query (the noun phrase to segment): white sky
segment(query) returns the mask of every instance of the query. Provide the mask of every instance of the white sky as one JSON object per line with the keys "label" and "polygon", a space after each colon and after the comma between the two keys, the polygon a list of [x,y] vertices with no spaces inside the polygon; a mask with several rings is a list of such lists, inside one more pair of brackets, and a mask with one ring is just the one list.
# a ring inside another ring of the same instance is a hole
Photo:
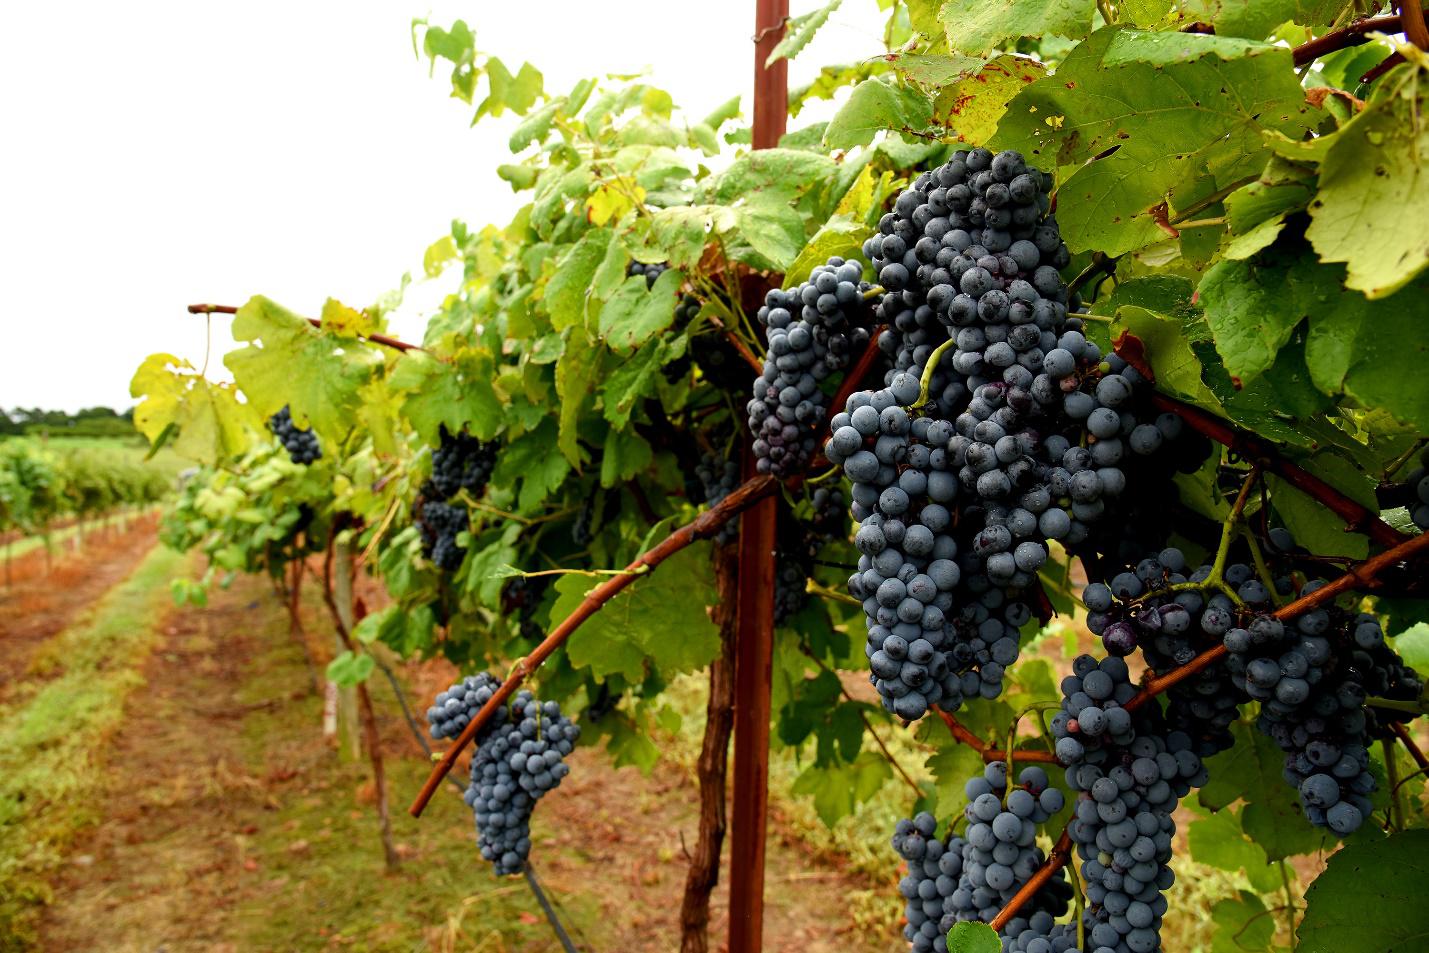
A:
{"label": "white sky", "polygon": [[[328,296],[362,307],[410,271],[419,278],[422,251],[458,217],[473,225],[505,222],[524,200],[493,174],[508,157],[509,116],[469,128],[470,108],[451,98],[444,68],[432,78],[412,53],[408,23],[416,15],[443,25],[460,16],[475,28],[478,49],[500,56],[514,71],[526,59],[545,73],[547,90],[562,93],[581,76],[645,70],[697,119],[738,91],[750,105],[754,2],[730,2],[727,17],[706,0],[523,3],[279,2],[11,3],[0,14],[0,382],[0,405],[72,410],[98,404],[127,408],[129,378],[146,355],[161,350],[203,364],[205,320],[186,314],[190,302],[239,304],[257,292],[313,316]],[[791,86],[807,82],[821,65],[863,59],[880,51],[882,22],[873,0],[849,0],[790,69]],[[420,337],[423,310],[440,300],[441,288],[416,286],[395,328],[401,336]],[[210,377],[224,374],[219,355],[233,346],[226,318],[215,317]],[[793,15],[821,6],[820,0],[791,0]],[[827,117],[830,109],[809,108],[796,124]]]}

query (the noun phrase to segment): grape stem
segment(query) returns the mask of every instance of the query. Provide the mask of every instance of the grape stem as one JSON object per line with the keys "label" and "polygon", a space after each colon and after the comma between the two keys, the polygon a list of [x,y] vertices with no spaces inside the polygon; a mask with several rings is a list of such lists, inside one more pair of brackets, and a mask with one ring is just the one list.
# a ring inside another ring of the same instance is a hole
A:
{"label": "grape stem", "polygon": [[1387,810],[1391,824],[1395,830],[1402,830],[1405,824],[1406,810],[1399,784],[1399,772],[1396,755],[1396,747],[1390,738],[1382,738],[1381,743],[1386,769],[1387,780],[1390,786],[1389,804]]}
{"label": "grape stem", "polygon": [[1404,745],[1410,755],[1422,771],[1429,772],[1429,760],[1421,750],[1404,724],[1397,722],[1391,725],[1391,729]]}
{"label": "grape stem", "polygon": [[1320,57],[1336,51],[1369,42],[1367,34],[1374,32],[1393,34],[1403,31],[1402,19],[1398,14],[1359,20],[1294,48],[1292,52],[1295,67],[1305,66]]}
{"label": "grape stem", "polygon": [[1368,696],[1363,703],[1368,707],[1397,711],[1417,715],[1429,713],[1422,703],[1416,700],[1399,700],[1373,696]]}
{"label": "grape stem", "polygon": [[[1277,610],[1273,616],[1283,621],[1312,610],[1355,588],[1372,588],[1378,585],[1378,574],[1391,566],[1417,558],[1429,547],[1429,532],[1408,540],[1360,564],[1335,580]],[[1200,654],[1189,663],[1164,675],[1144,678],[1140,691],[1123,706],[1127,711],[1139,708],[1178,684],[1220,661],[1229,654],[1222,643]],[[989,925],[995,930],[1000,930],[1055,872],[1070,859],[1070,833],[1065,828],[1057,844],[1068,847],[1059,853],[1056,848],[1043,866],[1009,901]],[[944,714],[945,723],[951,717]],[[1399,736],[1404,740],[1406,731]]]}
{"label": "grape stem", "polygon": [[924,407],[929,399],[929,392],[933,376],[945,352],[955,344],[954,339],[950,338],[941,344],[931,353],[920,377],[919,393],[913,406],[915,410]]}
{"label": "grape stem", "polygon": [[[934,708],[936,712],[948,728],[955,740],[974,749],[986,763],[991,763],[1008,760],[1006,752],[984,742],[963,725],[954,715],[940,708]],[[1024,762],[1057,763],[1054,753],[1040,751],[1033,749],[1023,749],[1016,752],[1016,757]]]}
{"label": "grape stem", "polygon": [[1006,798],[1012,789],[1011,779],[1014,775],[1014,756],[1022,753],[1015,751],[1016,738],[1020,721],[1024,716],[1035,711],[1039,712],[1061,707],[1059,702],[1039,702],[1030,704],[1017,713],[1014,717],[1009,728],[1005,753],[1005,759],[1008,782],[1004,794],[1003,802],[1006,807]]}
{"label": "grape stem", "polygon": [[[1259,468],[1252,467],[1223,526],[1221,539],[1209,574],[1204,580],[1174,583],[1140,597],[1139,602],[1163,596],[1170,593],[1190,591],[1199,592],[1215,588],[1225,595],[1240,609],[1245,604],[1235,589],[1225,581],[1224,574],[1232,541],[1241,525],[1242,515],[1249,497],[1249,493],[1259,476]],[[1269,588],[1274,592],[1273,583]]]}
{"label": "grape stem", "polygon": [[413,817],[420,816],[444,778],[454,767],[463,749],[470,744],[502,704],[515,693],[517,687],[560,647],[578,627],[635,580],[650,572],[671,556],[698,540],[711,538],[730,520],[762,499],[778,491],[781,483],[770,475],[761,475],[743,483],[718,504],[675,531],[655,546],[638,556],[624,571],[592,589],[572,613],[560,622],[531,653],[517,662],[511,673],[437,762],[409,810]]}

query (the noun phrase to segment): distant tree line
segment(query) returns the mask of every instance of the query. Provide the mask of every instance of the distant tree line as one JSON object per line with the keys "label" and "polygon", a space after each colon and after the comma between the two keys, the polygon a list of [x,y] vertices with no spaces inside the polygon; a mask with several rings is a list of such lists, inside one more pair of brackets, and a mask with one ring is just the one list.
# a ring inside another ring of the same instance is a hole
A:
{"label": "distant tree line", "polygon": [[129,436],[135,433],[132,408],[120,413],[109,407],[98,406],[82,409],[72,414],[64,411],[17,407],[7,411],[0,407],[0,437],[7,436],[47,434],[57,436]]}

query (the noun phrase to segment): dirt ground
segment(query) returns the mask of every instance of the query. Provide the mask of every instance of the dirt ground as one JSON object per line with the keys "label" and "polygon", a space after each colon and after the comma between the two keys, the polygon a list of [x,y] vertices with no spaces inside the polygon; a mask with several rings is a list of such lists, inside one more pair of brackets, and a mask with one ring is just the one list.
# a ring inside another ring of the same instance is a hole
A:
{"label": "dirt ground", "polygon": [[11,586],[0,585],[0,703],[9,702],[15,692],[44,674],[31,669],[34,649],[72,623],[116,583],[129,574],[155,542],[154,537],[158,517],[152,513],[129,522],[126,530],[109,529],[87,536],[81,550],[76,552],[69,543],[60,545],[60,551],[48,561],[43,550],[36,550],[14,560]]}
{"label": "dirt ground", "polygon": [[[214,591],[209,608],[174,610],[126,708],[124,722],[102,759],[95,825],[75,842],[40,927],[43,950],[165,951],[329,950],[536,951],[560,948],[522,879],[496,879],[475,851],[470,814],[454,792],[444,790],[420,822],[403,810],[426,770],[423,754],[405,725],[389,685],[379,676],[371,682],[388,761],[394,832],[404,864],[396,874],[383,871],[366,763],[344,764],[321,734],[321,700],[311,693],[302,652],[290,638],[282,609],[263,580],[241,579],[228,591]],[[614,769],[601,751],[580,749],[564,786],[544,800],[536,815],[534,860],[541,879],[582,950],[668,952],[678,948],[677,917],[686,868],[685,846],[695,843],[697,791],[685,771],[670,765],[645,778],[633,768]],[[898,944],[861,921],[850,895],[894,892],[811,854],[807,844],[781,836],[778,814],[771,818],[765,949],[775,951],[893,950]],[[30,610],[7,617],[0,672],[22,674],[30,651],[131,563],[144,548],[132,540],[103,557],[92,549],[83,571]],[[436,663],[401,669],[418,709],[429,687],[446,682],[452,671]],[[727,924],[724,888],[713,904],[714,950]],[[28,636],[11,640],[10,621],[23,617]],[[324,619],[313,606],[308,630],[324,632]]]}

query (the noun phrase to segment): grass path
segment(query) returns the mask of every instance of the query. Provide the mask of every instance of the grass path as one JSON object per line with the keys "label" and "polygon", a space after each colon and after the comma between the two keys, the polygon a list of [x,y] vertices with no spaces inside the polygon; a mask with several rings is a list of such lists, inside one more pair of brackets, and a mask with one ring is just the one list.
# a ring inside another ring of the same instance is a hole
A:
{"label": "grass path", "polygon": [[[397,811],[392,820],[404,866],[395,876],[383,872],[365,764],[341,764],[320,735],[320,701],[309,694],[301,651],[289,640],[284,614],[260,579],[243,578],[231,590],[214,592],[209,608],[171,610],[121,727],[106,750],[105,771],[90,802],[100,822],[69,854],[41,929],[44,951],[214,951],[222,953],[275,950],[442,951],[550,951],[557,946],[523,880],[497,879],[475,853],[470,813],[455,795],[444,791],[421,822]],[[668,953],[679,946],[675,926],[686,866],[682,845],[694,843],[697,797],[687,772],[671,763],[647,779],[632,768],[615,769],[601,750],[580,749],[566,784],[543,801],[534,825],[538,871],[584,948],[595,951]],[[835,864],[811,857],[807,844],[780,831],[776,818],[770,850],[767,950],[812,953],[894,950],[886,932],[876,941],[855,920],[847,899],[871,885]],[[404,805],[427,771],[384,680],[372,686],[384,735],[394,804]],[[403,668],[415,699],[423,698],[453,675],[443,663]],[[724,933],[725,894],[715,899],[715,930]],[[309,631],[324,632],[322,616],[313,613]]]}
{"label": "grass path", "polygon": [[29,935],[36,904],[49,897],[49,883],[76,831],[97,815],[94,796],[103,782],[97,770],[106,744],[122,720],[125,698],[144,682],[138,672],[159,636],[157,624],[169,599],[167,580],[185,560],[163,548],[154,548],[128,579],[118,584],[100,601],[92,615],[52,637],[40,649],[54,675],[36,689],[0,707],[0,949],[12,948]]}

